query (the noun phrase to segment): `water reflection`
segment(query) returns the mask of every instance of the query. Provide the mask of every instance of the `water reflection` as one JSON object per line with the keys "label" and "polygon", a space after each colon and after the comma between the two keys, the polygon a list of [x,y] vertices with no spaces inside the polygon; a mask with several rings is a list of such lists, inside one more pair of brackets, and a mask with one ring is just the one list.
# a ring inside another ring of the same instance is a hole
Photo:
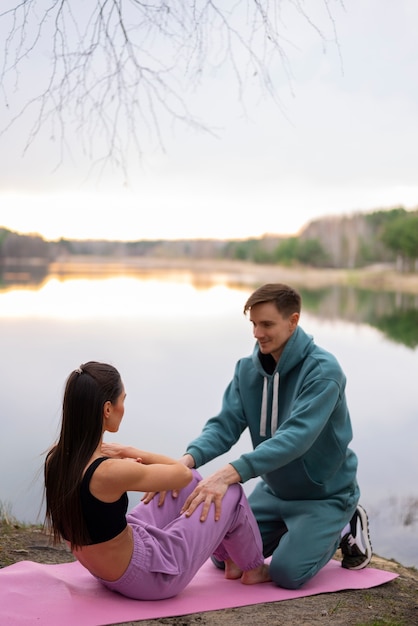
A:
{"label": "water reflection", "polygon": [[49,269],[47,265],[22,265],[9,265],[5,267],[0,265],[0,292],[8,288],[15,288],[19,285],[25,286],[26,288],[30,286],[39,287],[47,278]]}
{"label": "water reflection", "polygon": [[[119,434],[114,439],[180,457],[186,444],[199,433],[207,418],[219,411],[222,393],[232,374],[236,360],[252,350],[251,326],[242,313],[242,307],[253,286],[235,284],[232,288],[228,276],[186,272],[146,272],[142,275],[99,276],[64,280],[62,276],[48,276],[38,288],[9,287],[0,292],[0,378],[2,386],[2,436],[0,442],[0,501],[8,505],[15,516],[24,521],[35,521],[40,507],[42,454],[57,435],[62,389],[68,373],[85,360],[95,359],[113,362],[122,373],[127,391],[126,416]],[[347,393],[354,429],[353,447],[359,458],[359,477],[363,502],[371,517],[372,537],[376,553],[418,567],[418,496],[415,478],[418,473],[418,429],[416,391],[418,355],[414,322],[418,307],[415,297],[335,288],[316,291],[302,289],[304,304],[301,325],[320,344],[337,355],[348,377]],[[245,436],[232,452],[206,466],[204,474],[237,456],[251,445]],[[393,327],[386,320],[397,320]]]}
{"label": "water reflection", "polygon": [[404,294],[385,292],[378,292],[350,287],[331,287],[315,290],[301,289],[304,309],[314,313],[324,319],[341,319],[353,322],[357,324],[367,324],[381,331],[387,338],[413,349],[418,345],[418,295]]}
{"label": "water reflection", "polygon": [[[327,288],[311,289],[304,287],[300,288],[303,298],[304,309],[324,319],[334,320],[339,319],[361,324],[366,324],[379,330],[389,339],[413,349],[418,346],[418,295],[405,293],[380,292],[346,286],[332,286]],[[117,277],[129,275],[143,281],[165,280],[170,275],[170,281],[190,284],[193,288],[205,290],[221,283],[231,288],[248,290],[248,285],[252,282],[247,280],[245,285],[235,277],[217,272],[194,272],[192,268],[188,271],[153,267],[139,269],[135,267],[121,267],[118,263],[114,266],[88,263],[85,268],[86,274],[80,274],[80,270],[71,270],[71,265],[63,265],[58,273],[50,275],[46,266],[11,266],[0,270],[0,291],[21,288],[40,289],[53,278],[61,282],[65,280],[108,280],[110,276]]]}

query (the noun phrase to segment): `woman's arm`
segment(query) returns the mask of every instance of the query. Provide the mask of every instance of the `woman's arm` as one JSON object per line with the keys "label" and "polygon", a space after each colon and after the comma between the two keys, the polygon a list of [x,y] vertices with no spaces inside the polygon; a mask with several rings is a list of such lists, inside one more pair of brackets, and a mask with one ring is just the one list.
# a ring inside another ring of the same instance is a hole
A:
{"label": "woman's arm", "polygon": [[192,471],[182,463],[164,455],[137,449],[133,447],[116,444],[103,444],[102,451],[104,455],[111,457],[109,461],[101,464],[94,473],[90,483],[90,489],[94,496],[105,502],[114,501],[126,491],[137,491],[141,492],[178,490],[186,486],[192,480]]}
{"label": "woman's arm", "polygon": [[104,456],[108,456],[112,458],[123,459],[132,459],[136,461],[139,461],[145,465],[149,465],[157,463],[161,464],[170,465],[177,464],[176,460],[168,456],[143,450],[138,449],[132,446],[128,446],[116,443],[103,443],[101,449]]}

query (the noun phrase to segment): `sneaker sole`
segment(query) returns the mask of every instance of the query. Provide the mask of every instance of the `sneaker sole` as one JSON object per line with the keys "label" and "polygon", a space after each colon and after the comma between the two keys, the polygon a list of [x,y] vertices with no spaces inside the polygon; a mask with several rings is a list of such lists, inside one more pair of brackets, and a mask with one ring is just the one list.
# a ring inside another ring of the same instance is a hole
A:
{"label": "sneaker sole", "polygon": [[362,535],[363,541],[365,545],[365,554],[366,558],[359,566],[352,567],[348,569],[355,570],[359,570],[367,567],[370,562],[372,558],[372,547],[370,539],[369,530],[369,525],[367,513],[361,505],[357,505],[357,511],[360,518],[361,525],[362,529]]}

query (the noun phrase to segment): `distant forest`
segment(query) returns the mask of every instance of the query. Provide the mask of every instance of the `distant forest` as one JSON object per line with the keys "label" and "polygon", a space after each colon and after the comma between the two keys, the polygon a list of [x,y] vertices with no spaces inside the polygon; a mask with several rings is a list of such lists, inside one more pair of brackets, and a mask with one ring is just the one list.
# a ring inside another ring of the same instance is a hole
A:
{"label": "distant forest", "polygon": [[43,266],[58,260],[70,260],[76,256],[101,258],[111,260],[121,260],[136,257],[208,259],[238,260],[258,263],[288,265],[302,265],[320,268],[357,268],[384,263],[395,265],[399,271],[418,272],[418,210],[408,211],[400,207],[387,210],[380,210],[368,213],[356,213],[349,216],[334,216],[321,218],[308,223],[297,236],[266,235],[262,237],[227,241],[211,239],[177,240],[141,240],[124,242],[100,240],[74,240],[62,238],[56,241],[48,241],[35,234],[22,234],[0,227],[0,266],[32,265]]}

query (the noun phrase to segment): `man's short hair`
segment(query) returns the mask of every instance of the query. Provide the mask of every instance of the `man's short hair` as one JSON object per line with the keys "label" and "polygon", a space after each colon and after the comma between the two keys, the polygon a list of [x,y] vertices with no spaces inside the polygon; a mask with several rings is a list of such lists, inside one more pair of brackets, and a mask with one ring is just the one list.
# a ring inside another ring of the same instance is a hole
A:
{"label": "man's short hair", "polygon": [[293,288],[285,284],[277,283],[278,284],[269,283],[260,287],[249,297],[244,306],[244,315],[254,306],[258,304],[271,302],[275,305],[277,309],[284,317],[288,317],[295,312],[300,313],[302,300],[300,294]]}

